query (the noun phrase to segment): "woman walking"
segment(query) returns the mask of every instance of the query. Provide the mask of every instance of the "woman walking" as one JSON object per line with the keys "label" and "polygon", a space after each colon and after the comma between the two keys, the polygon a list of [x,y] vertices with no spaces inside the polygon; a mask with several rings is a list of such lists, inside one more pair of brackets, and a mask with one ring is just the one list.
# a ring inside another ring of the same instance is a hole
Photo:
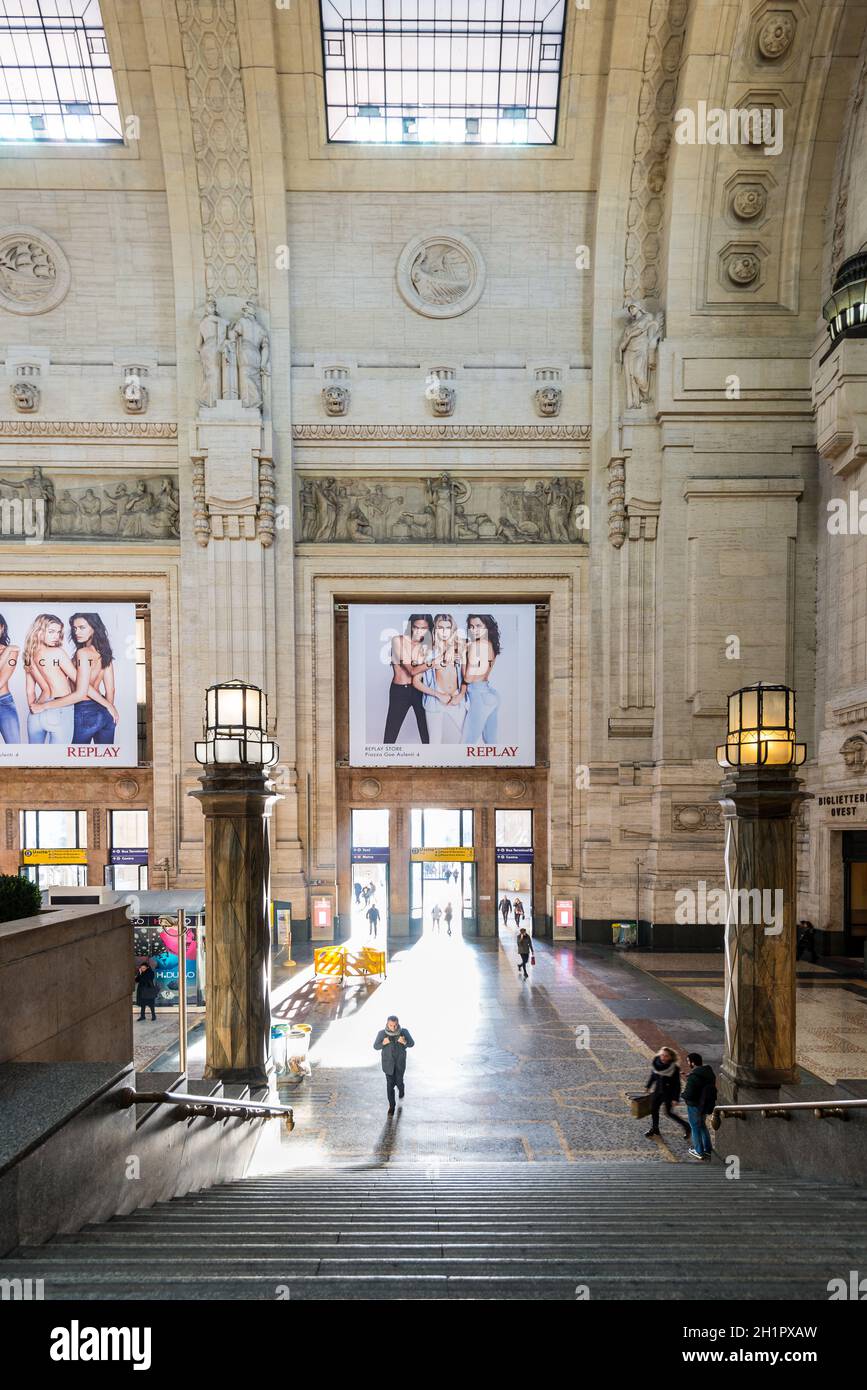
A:
{"label": "woman walking", "polygon": [[521,927],[517,935],[517,946],[519,957],[519,973],[523,970],[524,979],[528,979],[527,964],[528,960],[532,957],[532,961],[535,965],[535,960],[532,948],[532,939],[526,929]]}
{"label": "woman walking", "polygon": [[667,1116],[680,1126],[687,1141],[691,1139],[690,1127],[682,1118],[672,1112],[672,1105],[680,1099],[681,1089],[681,1076],[677,1055],[674,1050],[664,1046],[653,1059],[650,1074],[645,1089],[652,1094],[651,1125],[644,1137],[652,1137],[660,1134],[659,1125],[660,1108],[664,1108]]}
{"label": "woman walking", "polygon": [[522,901],[519,897],[516,897],[513,905],[513,912],[515,924],[520,928],[523,924],[525,913]]}

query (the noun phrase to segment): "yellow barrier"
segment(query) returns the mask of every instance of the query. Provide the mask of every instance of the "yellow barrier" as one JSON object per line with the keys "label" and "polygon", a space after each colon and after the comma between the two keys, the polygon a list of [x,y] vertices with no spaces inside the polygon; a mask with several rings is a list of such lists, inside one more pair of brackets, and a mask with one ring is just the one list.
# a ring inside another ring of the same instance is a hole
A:
{"label": "yellow barrier", "polygon": [[346,976],[368,977],[375,975],[386,977],[386,953],[370,947],[363,947],[357,951],[348,951],[345,947],[329,946],[314,949],[314,974],[316,978],[340,979],[341,983]]}
{"label": "yellow barrier", "polygon": [[314,973],[316,977],[338,978],[342,981],[345,971],[346,952],[340,947],[329,946],[314,949]]}
{"label": "yellow barrier", "polygon": [[385,977],[386,971],[386,961],[385,952],[369,947],[364,947],[358,952],[346,952],[346,975],[368,976],[377,975]]}

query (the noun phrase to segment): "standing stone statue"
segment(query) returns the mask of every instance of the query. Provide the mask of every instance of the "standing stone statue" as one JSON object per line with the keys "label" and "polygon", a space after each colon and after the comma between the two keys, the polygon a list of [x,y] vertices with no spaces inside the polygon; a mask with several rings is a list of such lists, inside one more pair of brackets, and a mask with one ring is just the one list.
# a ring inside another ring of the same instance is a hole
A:
{"label": "standing stone statue", "polygon": [[453,479],[445,472],[437,477],[427,480],[425,486],[428,507],[433,519],[434,541],[449,541],[454,539],[456,503],[465,502],[469,494],[469,487],[464,483]]}
{"label": "standing stone statue", "polygon": [[248,300],[240,314],[229,330],[229,338],[236,348],[239,391],[242,404],[247,407],[261,407],[263,399],[263,376],[270,375],[270,338],[257,319],[253,300]]}
{"label": "standing stone statue", "polygon": [[230,364],[226,361],[229,348],[229,323],[218,313],[214,296],[209,296],[206,305],[205,314],[199,325],[197,346],[201,367],[201,380],[198,403],[207,407],[213,407],[229,393],[225,389]]}
{"label": "standing stone statue", "polygon": [[664,315],[661,311],[656,314],[651,313],[638,300],[626,300],[625,307],[628,318],[619,346],[619,356],[625,374],[627,408],[635,409],[650,400],[650,377],[656,363],[657,348],[664,332]]}

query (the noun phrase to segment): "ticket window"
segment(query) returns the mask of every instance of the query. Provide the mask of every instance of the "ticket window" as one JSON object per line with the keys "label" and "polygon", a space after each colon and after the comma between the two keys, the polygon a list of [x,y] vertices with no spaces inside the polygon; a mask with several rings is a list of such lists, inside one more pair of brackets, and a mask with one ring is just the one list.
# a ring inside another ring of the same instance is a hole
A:
{"label": "ticket window", "polygon": [[87,850],[87,812],[82,810],[25,810],[20,813],[20,842],[23,850],[39,850],[48,861],[24,866],[23,874],[41,888],[87,886],[87,864],[50,863],[50,851],[58,851],[58,861],[62,860],[64,851]]}
{"label": "ticket window", "polygon": [[497,912],[498,926],[505,931],[517,932],[522,925],[532,933],[533,927],[533,810],[510,808],[495,811],[495,824],[497,868]]}

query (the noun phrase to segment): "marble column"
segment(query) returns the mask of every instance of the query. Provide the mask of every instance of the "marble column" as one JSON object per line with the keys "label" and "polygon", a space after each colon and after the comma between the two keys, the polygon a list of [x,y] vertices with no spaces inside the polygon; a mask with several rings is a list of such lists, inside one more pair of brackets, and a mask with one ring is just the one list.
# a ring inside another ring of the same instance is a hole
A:
{"label": "marble column", "polygon": [[278,795],[264,772],[253,768],[208,769],[200,779],[202,790],[188,793],[200,802],[205,818],[205,923],[207,956],[206,1077],[266,1087],[270,1065],[270,1022],[269,819]]}
{"label": "marble column", "polygon": [[725,827],[725,858],[728,907],[725,935],[725,1048],[719,1086],[720,1100],[736,1101],[741,1091],[779,1087],[797,1082],[795,1023],[797,889],[796,872],[796,828],[798,809],[808,795],[801,790],[802,784],[785,769],[753,767],[732,770],[720,789]]}

